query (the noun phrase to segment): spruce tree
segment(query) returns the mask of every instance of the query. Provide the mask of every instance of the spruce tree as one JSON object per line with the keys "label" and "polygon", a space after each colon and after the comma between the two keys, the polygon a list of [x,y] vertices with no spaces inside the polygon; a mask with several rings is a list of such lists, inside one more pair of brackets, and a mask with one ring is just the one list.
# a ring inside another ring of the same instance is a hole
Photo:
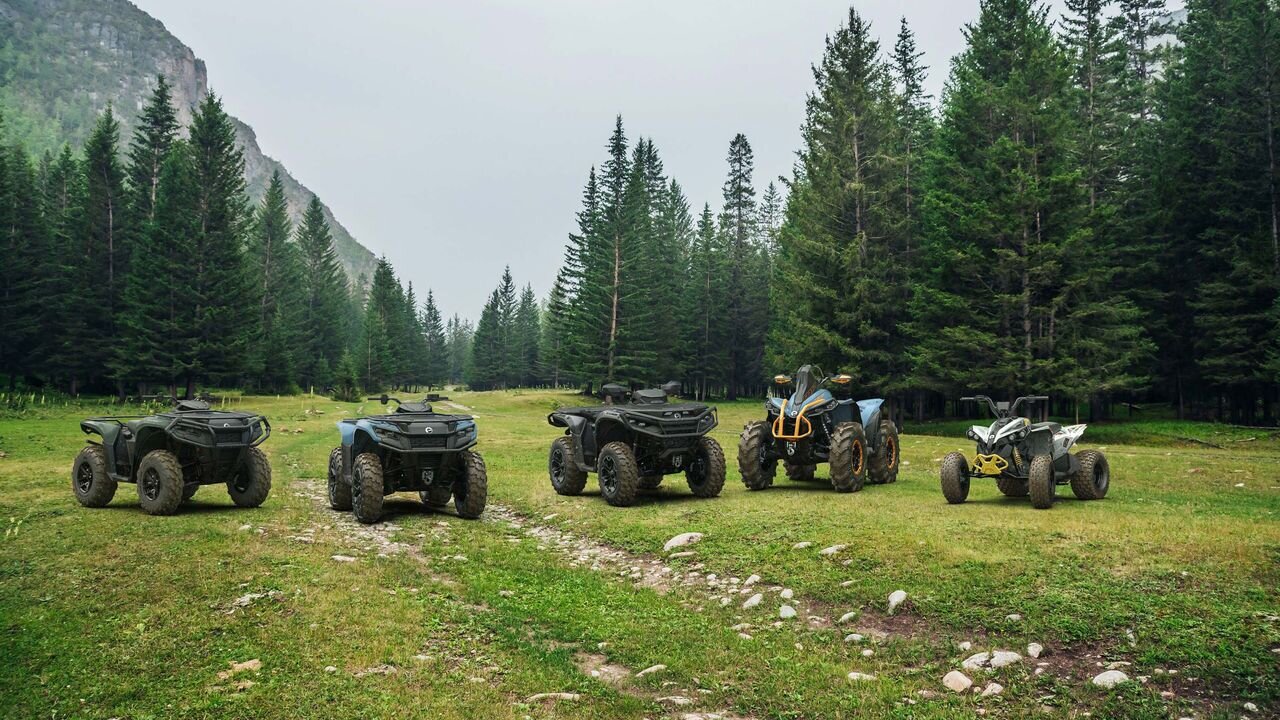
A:
{"label": "spruce tree", "polygon": [[170,87],[164,76],[158,75],[156,81],[156,86],[138,118],[132,134],[129,151],[128,175],[132,206],[137,224],[153,220],[158,196],[161,171],[170,148],[178,135],[179,125],[176,109],[173,105]]}
{"label": "spruce tree", "polygon": [[514,331],[516,344],[520,352],[518,364],[520,375],[519,385],[526,387],[533,387],[541,384],[542,380],[540,369],[541,365],[539,357],[541,329],[541,316],[539,307],[531,285],[526,285],[521,294],[519,303],[516,310]]}
{"label": "spruce tree", "polygon": [[250,336],[258,310],[243,251],[251,217],[245,192],[244,157],[236,142],[235,130],[218,97],[210,92],[196,109],[190,129],[193,182],[196,192],[194,204],[195,234],[188,269],[194,304],[192,361],[186,375],[188,393],[193,393],[197,378],[215,382],[234,382],[244,372]]}
{"label": "spruce tree", "polygon": [[297,367],[303,387],[326,386],[331,382],[331,373],[341,360],[347,346],[347,318],[348,292],[347,278],[338,259],[330,228],[323,212],[323,206],[317,197],[312,195],[297,230],[295,239],[301,264],[300,302],[301,313]]}
{"label": "spruce tree", "polygon": [[569,322],[570,304],[566,268],[562,268],[558,273],[547,298],[539,350],[542,375],[553,388],[560,388],[569,378],[568,367],[571,362],[569,355],[570,344],[569,340],[570,326]]}
{"label": "spruce tree", "polygon": [[429,289],[422,315],[422,325],[425,343],[425,355],[426,359],[422,381],[430,387],[442,387],[448,379],[449,371],[449,360],[445,326],[431,290]]}
{"label": "spruce tree", "polygon": [[255,214],[253,230],[249,233],[246,259],[257,307],[252,340],[250,344],[252,369],[261,387],[278,392],[289,388],[297,379],[295,360],[298,356],[302,315],[301,296],[302,269],[297,249],[290,241],[293,231],[282,181],[278,172],[273,173],[266,192]]}
{"label": "spruce tree", "polygon": [[686,341],[687,354],[685,360],[687,376],[697,398],[705,399],[724,383],[728,361],[728,321],[725,279],[729,260],[728,254],[709,205],[705,205],[698,220],[690,252],[689,279],[685,286],[685,305],[687,312],[683,325]]}
{"label": "spruce tree", "polygon": [[92,375],[96,375],[108,365],[112,355],[112,341],[117,331],[117,317],[127,269],[128,253],[126,238],[126,210],[123,168],[118,157],[119,125],[109,104],[99,118],[85,145],[84,152],[85,195],[83,237],[85,260],[81,265],[83,271],[80,282],[84,283],[83,311],[87,316],[87,324],[94,332],[86,333],[79,351],[85,355],[86,365]]}
{"label": "spruce tree", "polygon": [[483,308],[470,345],[471,358],[468,370],[467,381],[472,388],[478,390],[489,390],[501,387],[504,381],[504,362],[505,350],[502,345],[503,341],[501,322],[502,302],[499,290],[494,289]]}
{"label": "spruce tree", "polygon": [[90,370],[87,358],[77,350],[91,331],[80,303],[90,289],[82,284],[83,240],[84,175],[69,146],[64,145],[60,153],[50,163],[44,179],[44,200],[43,207],[49,238],[46,274],[56,291],[44,294],[41,330],[46,340],[42,354],[44,371],[56,384],[74,395]]}

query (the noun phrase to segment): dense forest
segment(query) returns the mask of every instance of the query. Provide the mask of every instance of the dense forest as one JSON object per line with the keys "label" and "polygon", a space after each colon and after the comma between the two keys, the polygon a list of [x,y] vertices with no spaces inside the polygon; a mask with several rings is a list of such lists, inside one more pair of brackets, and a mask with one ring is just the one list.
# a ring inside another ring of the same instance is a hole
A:
{"label": "dense forest", "polygon": [[467,384],[479,389],[545,385],[593,388],[608,380],[639,385],[679,379],[690,396],[730,398],[761,395],[771,375],[806,362],[852,374],[862,393],[886,395],[904,417],[939,415],[962,393],[1049,393],[1065,415],[1082,405],[1103,413],[1116,403],[1170,402],[1178,412],[1245,422],[1273,421],[1280,379],[1280,210],[1277,206],[1276,103],[1280,87],[1280,10],[1269,0],[1191,0],[1175,27],[1161,0],[1067,0],[1060,19],[1034,0],[984,0],[937,103],[923,91],[928,67],[905,20],[885,46],[855,9],[826,41],[806,103],[800,146],[791,176],[757,186],[751,144],[741,133],[729,140],[722,197],[696,208],[666,171],[653,140],[628,136],[619,116],[598,165],[589,169],[561,269],[545,299],[504,272],[476,322],[441,318],[431,291],[403,284],[383,259],[366,291],[354,294],[334,257],[333,240],[317,201],[294,228],[276,181],[255,207],[245,197],[243,160],[218,98],[206,98],[183,133],[162,81],[123,146],[113,112],[102,113],[84,147],[34,158],[12,142],[0,151],[0,217],[5,260],[0,267],[0,370],[10,385],[121,393],[212,384],[279,392],[322,387],[344,396],[381,388]]}
{"label": "dense forest", "polygon": [[1268,0],[1190,0],[1184,24],[1169,28],[1163,0],[1068,0],[1060,20],[1033,0],[984,0],[977,20],[965,29],[967,49],[954,59],[939,106],[924,94],[925,64],[905,19],[891,47],[883,47],[856,9],[827,41],[808,97],[800,150],[782,202],[773,184],[756,200],[749,143],[740,135],[731,142],[721,211],[705,207],[694,222],[677,182],[664,177],[656,148],[643,138],[629,149],[619,120],[600,171],[592,170],[544,322],[557,339],[543,360],[563,382],[684,380],[688,392],[728,396],[757,393],[766,376],[807,362],[852,374],[863,393],[887,395],[909,417],[945,412],[948,398],[975,392],[1053,394],[1063,415],[1087,401],[1096,413],[1117,402],[1169,401],[1179,410],[1241,421],[1273,420],[1280,374],[1280,212],[1277,208],[1276,104],[1280,91],[1280,13]]}

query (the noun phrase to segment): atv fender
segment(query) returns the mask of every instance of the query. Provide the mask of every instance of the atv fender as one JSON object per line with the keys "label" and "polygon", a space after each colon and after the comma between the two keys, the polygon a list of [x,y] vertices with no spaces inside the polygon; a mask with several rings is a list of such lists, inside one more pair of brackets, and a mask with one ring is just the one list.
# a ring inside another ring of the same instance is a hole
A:
{"label": "atv fender", "polygon": [[860,419],[870,447],[878,449],[880,444],[879,431],[880,426],[881,410],[884,400],[879,398],[856,401],[860,414]]}
{"label": "atv fender", "polygon": [[573,446],[576,465],[581,470],[589,472],[595,470],[592,465],[587,464],[587,445],[591,445],[592,457],[594,457],[594,443],[590,442],[591,427],[587,419],[583,417],[558,413],[550,413],[547,420],[552,426],[566,428],[566,432]]}
{"label": "atv fender", "polygon": [[1026,440],[1027,445],[1032,457],[1044,455],[1053,459],[1054,447],[1054,442],[1051,431],[1047,428],[1033,428],[1029,433]]}
{"label": "atv fender", "polygon": [[[95,444],[100,444],[103,448],[105,453],[108,472],[114,475],[117,470],[117,449],[123,427],[119,422],[100,420],[86,420],[81,422],[81,430],[88,435],[97,435],[101,440]],[[88,442],[95,443],[91,438]],[[124,460],[128,460],[127,456]]]}
{"label": "atv fender", "polygon": [[351,480],[352,466],[355,458],[365,452],[378,452],[380,442],[371,424],[366,420],[361,419],[355,423],[343,422],[338,422],[337,425],[340,432],[342,452],[342,476],[349,484]]}

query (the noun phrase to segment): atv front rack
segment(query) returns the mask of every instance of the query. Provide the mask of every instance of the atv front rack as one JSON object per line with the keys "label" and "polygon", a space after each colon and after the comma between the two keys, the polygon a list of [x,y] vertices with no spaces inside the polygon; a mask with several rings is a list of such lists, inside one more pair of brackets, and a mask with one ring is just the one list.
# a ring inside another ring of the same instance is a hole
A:
{"label": "atv front rack", "polygon": [[978,475],[983,475],[1000,476],[1009,466],[1009,462],[997,454],[977,454],[971,465],[971,473]]}
{"label": "atv front rack", "polygon": [[[271,434],[270,422],[264,416],[253,416],[245,419],[244,425],[233,428],[215,428],[211,424],[177,416],[165,428],[165,433],[200,447],[213,448],[226,447],[230,448],[243,446],[256,447],[264,442]],[[258,425],[266,429],[255,437],[252,432]],[[230,440],[232,433],[227,430],[235,430],[237,438]],[[206,444],[202,437],[207,433],[210,441]],[[247,442],[243,441],[247,433],[249,438]],[[219,430],[225,431],[220,435]]]}
{"label": "atv front rack", "polygon": [[827,402],[821,398],[813,401],[802,407],[792,422],[792,433],[786,433],[786,406],[788,401],[784,399],[779,410],[778,418],[774,422],[771,430],[774,438],[778,440],[791,441],[797,441],[810,436],[813,432],[812,424],[805,415],[813,406]]}

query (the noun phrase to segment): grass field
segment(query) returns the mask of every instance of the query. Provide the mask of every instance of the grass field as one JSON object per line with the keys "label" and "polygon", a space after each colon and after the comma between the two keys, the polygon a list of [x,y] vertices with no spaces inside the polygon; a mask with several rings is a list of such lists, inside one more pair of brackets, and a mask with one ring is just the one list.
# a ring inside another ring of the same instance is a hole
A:
{"label": "grass field", "polygon": [[[544,414],[572,397],[542,392],[453,394],[477,415],[490,479],[489,509],[481,522],[425,510],[413,495],[393,496],[384,524],[363,528],[324,505],[324,472],[337,420],[361,410],[321,398],[242,398],[233,402],[272,417],[273,494],[259,510],[239,510],[218,487],[206,487],[175,517],[149,517],[139,511],[133,486],[123,485],[108,508],[88,511],[75,503],[69,487],[69,464],[84,440],[77,423],[86,409],[33,406],[0,422],[0,674],[0,716],[8,718],[660,718],[936,718],[967,717],[1223,718],[1280,716],[1280,443],[1266,436],[1223,450],[1179,441],[1104,445],[1112,466],[1112,492],[1100,503],[1063,499],[1049,512],[1000,496],[992,483],[976,481],[967,505],[947,506],[938,488],[938,463],[945,452],[969,445],[958,437],[905,434],[900,481],[846,495],[780,478],[768,492],[747,493],[732,461],[739,429],[762,410],[756,402],[721,405],[717,436],[731,458],[726,490],[718,500],[694,500],[677,476],[629,510],[606,506],[591,483],[582,497],[555,496],[546,477],[545,451],[556,434]],[[949,692],[940,680],[975,651],[1002,649],[1024,654],[1032,641],[1046,652],[991,672],[966,672],[978,686],[1003,685],[999,695]],[[1112,426],[1086,432],[1084,444],[1145,441],[1154,431]],[[706,534],[687,557],[669,558],[662,543],[687,530]],[[1088,680],[1114,662],[1134,681],[1109,690],[1092,687]],[[909,598],[895,615],[886,615],[886,598],[900,588]],[[763,578],[745,595],[737,590],[752,573]],[[796,619],[778,619],[784,601],[799,611]],[[571,693],[576,699],[533,699],[538,693]],[[765,597],[754,609],[740,607],[756,591]],[[1213,429],[1179,427],[1174,435]],[[875,679],[849,680],[854,670]]]}

